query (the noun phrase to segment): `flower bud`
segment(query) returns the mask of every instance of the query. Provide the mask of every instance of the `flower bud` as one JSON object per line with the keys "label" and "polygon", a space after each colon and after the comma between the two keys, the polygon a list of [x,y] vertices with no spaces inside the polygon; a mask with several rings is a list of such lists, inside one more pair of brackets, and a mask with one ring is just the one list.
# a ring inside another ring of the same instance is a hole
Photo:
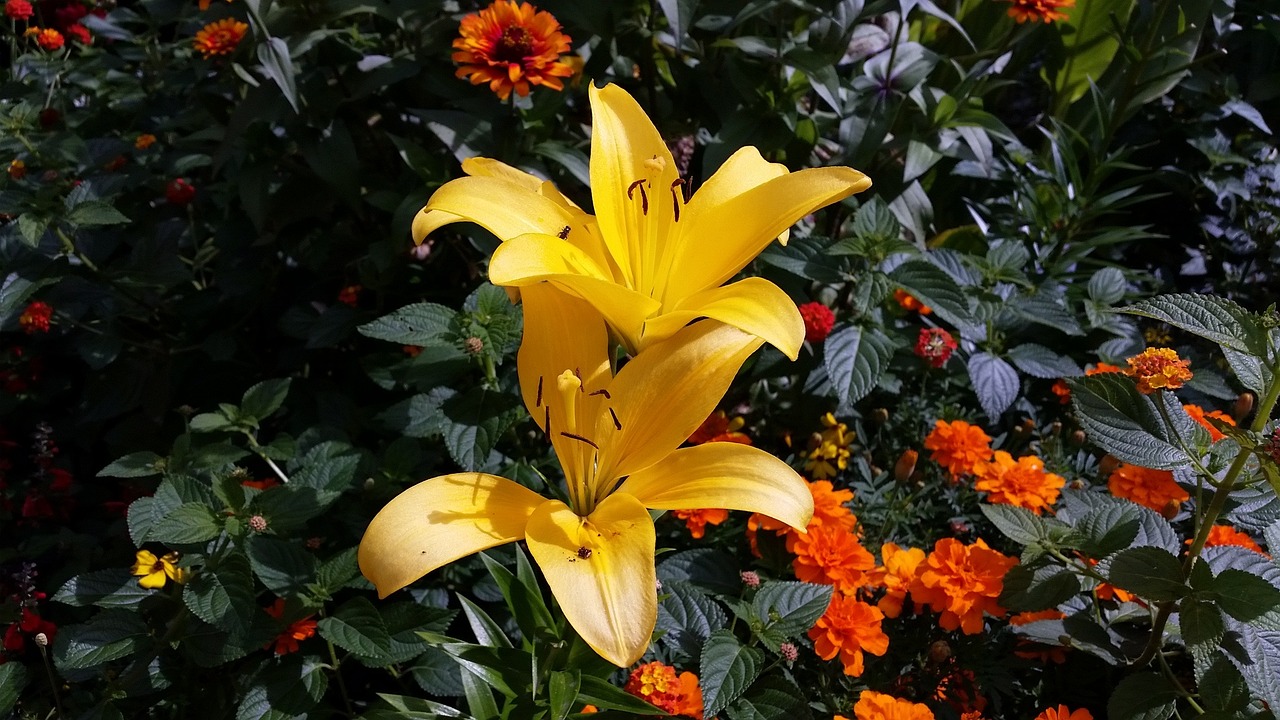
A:
{"label": "flower bud", "polygon": [[465,339],[463,343],[463,348],[466,353],[473,356],[478,355],[484,350],[484,342],[478,337],[472,336]]}
{"label": "flower bud", "polygon": [[267,520],[263,516],[255,514],[248,519],[248,526],[254,533],[261,533],[267,530],[268,524]]}
{"label": "flower bud", "polygon": [[952,657],[952,649],[946,641],[938,640],[930,645],[928,651],[929,661],[935,664],[940,664]]}
{"label": "flower bud", "polygon": [[757,572],[748,570],[749,571],[741,571],[740,576],[743,584],[750,588],[757,588],[761,585],[761,580]]}
{"label": "flower bud", "polygon": [[1233,418],[1240,424],[1249,416],[1253,409],[1255,400],[1254,394],[1250,392],[1244,392],[1239,395],[1235,401],[1232,411]]}
{"label": "flower bud", "polygon": [[894,478],[899,483],[905,483],[909,481],[915,470],[918,458],[918,453],[913,449],[905,450],[894,465]]}
{"label": "flower bud", "polygon": [[883,408],[875,408],[872,413],[872,420],[878,425],[882,425],[889,420],[889,413],[887,409]]}
{"label": "flower bud", "polygon": [[34,641],[39,647],[43,648],[48,646],[49,642],[48,636],[43,632],[39,632],[33,637]]}
{"label": "flower bud", "polygon": [[1109,454],[1103,457],[1099,463],[1099,470],[1102,475],[1108,476],[1118,468],[1121,463],[1117,458]]}
{"label": "flower bud", "polygon": [[798,656],[798,648],[794,643],[788,642],[783,642],[779,647],[779,651],[784,660],[788,662],[793,662],[797,660]]}
{"label": "flower bud", "polygon": [[1161,515],[1166,519],[1172,521],[1178,515],[1181,505],[1177,500],[1170,499],[1161,510]]}
{"label": "flower bud", "polygon": [[1086,440],[1086,435],[1083,430],[1075,430],[1071,436],[1071,441],[1073,445],[1081,446],[1085,444]]}

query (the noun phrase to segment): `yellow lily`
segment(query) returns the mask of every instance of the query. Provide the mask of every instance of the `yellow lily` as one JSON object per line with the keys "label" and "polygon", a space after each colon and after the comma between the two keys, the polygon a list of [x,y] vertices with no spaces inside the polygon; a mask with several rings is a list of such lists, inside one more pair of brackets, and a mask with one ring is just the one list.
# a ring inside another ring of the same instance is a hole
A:
{"label": "yellow lily", "polygon": [[753,146],[740,149],[690,197],[662,137],[633,98],[619,87],[589,88],[593,124],[590,172],[595,216],[582,211],[549,183],[497,161],[480,159],[462,163],[469,176],[442,185],[414,219],[413,236],[418,243],[444,224],[465,220],[482,225],[503,241],[489,263],[490,280],[497,285],[521,287],[548,280],[595,305],[633,354],[665,339],[698,317],[711,317],[762,338],[794,360],[803,341],[803,324],[795,305],[779,287],[759,277],[724,285],[776,238],[785,243],[788,228],[807,214],[871,186],[869,178],[848,167],[814,168],[791,173],[783,165],[767,162]]}
{"label": "yellow lily", "polygon": [[676,449],[715,407],[745,360],[763,341],[721,322],[705,321],[688,326],[627,363],[615,376],[610,370],[608,332],[602,317],[583,301],[544,283],[524,288],[525,337],[517,360],[524,404],[551,441],[565,474],[568,503],[546,498],[506,478],[475,472],[446,475],[420,482],[391,501],[372,521],[359,545],[359,567],[383,597],[466,554],[524,539],[572,627],[604,658],[624,668],[640,658],[648,646],[656,620],[655,527],[647,508],[666,510],[724,508],[761,512],[802,530],[813,513],[812,496],[803,480],[784,462],[756,448],[734,443],[715,443]]}

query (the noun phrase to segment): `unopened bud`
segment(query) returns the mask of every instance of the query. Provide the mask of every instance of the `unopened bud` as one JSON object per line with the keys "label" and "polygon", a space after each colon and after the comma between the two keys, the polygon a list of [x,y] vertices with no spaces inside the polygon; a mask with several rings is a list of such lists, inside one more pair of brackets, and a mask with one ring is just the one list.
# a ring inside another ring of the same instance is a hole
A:
{"label": "unopened bud", "polygon": [[661,593],[663,589],[663,584],[661,579],[655,579],[655,588],[658,593]]}
{"label": "unopened bud", "polygon": [[1061,422],[1055,421],[1049,427],[1049,434],[1054,437],[1058,436],[1062,433],[1063,426]]}
{"label": "unopened bud", "polygon": [[375,486],[376,482],[373,477],[368,477],[363,481],[362,486],[364,490],[371,490]]}
{"label": "unopened bud", "polygon": [[1232,413],[1233,418],[1239,423],[1243,423],[1253,410],[1255,398],[1254,394],[1249,392],[1239,394],[1233,406]]}
{"label": "unopened bud", "polygon": [[1103,457],[1099,463],[1099,470],[1102,475],[1109,476],[1122,464],[1117,458],[1109,454]]}
{"label": "unopened bud", "polygon": [[889,418],[889,413],[887,409],[883,408],[875,408],[872,413],[872,421],[879,425],[886,423]]}
{"label": "unopened bud", "polygon": [[33,637],[34,641],[38,646],[43,648],[48,646],[49,642],[48,636],[43,632],[39,632]]}
{"label": "unopened bud", "polygon": [[1166,503],[1162,509],[1161,514],[1165,519],[1172,521],[1179,513],[1181,506],[1179,502],[1171,499]]}
{"label": "unopened bud", "polygon": [[967,535],[971,530],[969,524],[962,520],[956,519],[949,522],[949,529],[952,535],[957,537]]}
{"label": "unopened bud", "polygon": [[894,478],[899,483],[906,483],[911,477],[915,469],[918,459],[918,453],[913,449],[905,450],[894,465]]}
{"label": "unopened bud", "polygon": [[1068,487],[1073,490],[1081,490],[1085,488],[1086,484],[1084,480],[1077,477],[1068,483]]}
{"label": "unopened bud", "polygon": [[931,644],[928,650],[928,656],[930,661],[935,664],[940,664],[952,657],[952,649],[946,641],[938,640]]}
{"label": "unopened bud", "polygon": [[761,584],[761,580],[757,572],[748,570],[749,571],[741,571],[740,576],[743,584],[750,588],[757,588]]}
{"label": "unopened bud", "polygon": [[258,533],[265,532],[268,526],[268,522],[263,516],[255,514],[248,519],[248,526],[253,532]]}
{"label": "unopened bud", "polygon": [[319,549],[323,542],[323,538],[316,536],[307,539],[304,544],[307,549],[314,550]]}
{"label": "unopened bud", "polygon": [[1084,445],[1086,441],[1086,435],[1083,430],[1076,430],[1071,434],[1070,439],[1072,444],[1078,446]]}
{"label": "unopened bud", "polygon": [[798,649],[796,645],[790,642],[785,642],[780,644],[779,651],[784,660],[788,662],[795,662],[798,658]]}
{"label": "unopened bud", "polygon": [[463,347],[464,351],[473,356],[481,353],[484,348],[484,342],[478,337],[472,336],[465,339],[463,343]]}

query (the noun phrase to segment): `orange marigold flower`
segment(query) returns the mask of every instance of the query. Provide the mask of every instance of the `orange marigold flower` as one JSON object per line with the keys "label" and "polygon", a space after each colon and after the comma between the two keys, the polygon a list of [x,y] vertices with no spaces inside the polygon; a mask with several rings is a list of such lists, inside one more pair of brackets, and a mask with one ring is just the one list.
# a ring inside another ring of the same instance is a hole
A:
{"label": "orange marigold flower", "polygon": [[[1037,659],[1043,662],[1063,663],[1066,659],[1067,647],[1049,645],[1020,638],[1018,645],[1014,652],[1016,656],[1027,659]],[[1040,621],[1064,619],[1065,614],[1055,609],[1041,611],[1020,613],[1010,617],[1009,621],[1012,626],[1021,626]]]}
{"label": "orange marigold flower", "polygon": [[1116,372],[1123,372],[1123,369],[1118,366],[1109,364],[1104,362],[1100,362],[1092,367],[1086,368],[1085,373],[1086,376]]}
{"label": "orange marigold flower", "polygon": [[708,509],[680,510],[673,511],[674,516],[685,521],[687,528],[694,539],[704,538],[706,525],[718,525],[724,522],[728,517],[728,510],[720,508],[710,508]]}
{"label": "orange marigold flower", "polygon": [[1121,463],[1111,473],[1108,480],[1108,488],[1114,496],[1127,499],[1162,513],[1172,504],[1179,505],[1189,499],[1189,494],[1176,484],[1170,471],[1150,469]]}
{"label": "orange marigold flower", "polygon": [[978,463],[974,470],[977,477],[975,489],[988,494],[988,501],[995,504],[1010,504],[1031,510],[1038,514],[1050,509],[1056,501],[1065,482],[1061,476],[1045,471],[1043,461],[1035,456],[1024,456],[1015,461],[1010,454],[1004,451],[995,451],[993,461]]}
{"label": "orange marigold flower", "polygon": [[832,413],[828,412],[820,420],[824,428],[820,433],[815,433],[809,443],[809,450],[804,469],[819,478],[827,478],[835,476],[838,472],[847,468],[848,460],[851,454],[849,448],[855,436],[848,429],[846,424],[837,421]]}
{"label": "orange marigold flower", "polygon": [[1048,610],[1018,613],[1009,618],[1009,624],[1016,626],[1020,626],[1029,624],[1033,622],[1048,620],[1059,620],[1064,618],[1065,614],[1058,610],[1054,609]]}
{"label": "orange marigold flower", "polygon": [[1226,436],[1206,418],[1211,418],[1231,427],[1236,427],[1236,422],[1232,417],[1220,411],[1206,411],[1200,406],[1193,404],[1184,404],[1183,409],[1190,417],[1206,429],[1210,435],[1211,440],[1215,442]]}
{"label": "orange marigold flower", "polygon": [[902,309],[909,312],[913,311],[917,312],[921,315],[927,315],[932,313],[932,309],[904,290],[900,288],[893,292],[894,299]]}
{"label": "orange marigold flower", "polygon": [[1048,708],[1041,712],[1034,720],[1093,720],[1092,714],[1086,709],[1081,708],[1073,711],[1066,705],[1060,705],[1056,708]]}
{"label": "orange marigold flower", "polygon": [[977,465],[987,461],[992,457],[991,438],[979,427],[960,420],[949,422],[938,420],[934,428],[924,440],[925,449],[930,450],[932,459],[947,469],[954,484],[962,476],[972,473]]}
{"label": "orange marigold flower", "polygon": [[1012,4],[1007,13],[1019,23],[1024,23],[1029,21],[1047,23],[1067,19],[1067,15],[1063,10],[1075,7],[1075,0],[1009,0]]}
{"label": "orange marigold flower", "polygon": [[1059,379],[1054,382],[1050,389],[1058,399],[1061,404],[1069,404],[1071,397],[1071,391],[1064,379]]}
{"label": "orange marigold flower", "polygon": [[886,543],[881,547],[882,566],[876,568],[873,575],[873,581],[886,589],[885,595],[877,602],[877,606],[888,618],[898,618],[901,614],[906,596],[915,580],[919,566],[925,561],[925,552],[919,548],[901,548],[894,543]]}
{"label": "orange marigold flower", "polygon": [[688,439],[688,443],[696,445],[711,442],[732,442],[748,445],[752,444],[750,437],[738,431],[745,425],[745,420],[739,416],[730,419],[723,410],[718,410],[708,417]]}
{"label": "orange marigold flower", "polygon": [[249,29],[248,25],[233,18],[226,18],[206,25],[196,33],[193,43],[194,48],[206,59],[219,55],[227,55],[234,51]]}
{"label": "orange marigold flower", "polygon": [[140,150],[145,150],[152,146],[157,140],[155,135],[147,133],[143,133],[138,136],[135,141],[135,149]]}
{"label": "orange marigold flower", "polygon": [[505,101],[513,90],[521,97],[528,96],[531,85],[541,85],[558,90],[563,90],[562,78],[573,76],[573,69],[559,57],[570,50],[570,37],[561,32],[559,21],[549,12],[539,11],[528,3],[517,4],[511,0],[497,0],[488,7],[462,19],[459,31],[460,37],[453,41],[453,61],[460,65],[455,76],[469,79],[472,84],[488,83],[491,91]]}
{"label": "orange marigold flower", "polygon": [[1192,374],[1188,369],[1189,361],[1180,358],[1175,350],[1167,348],[1148,348],[1141,353],[1127,360],[1128,368],[1124,373],[1138,380],[1137,390],[1147,395],[1158,389],[1176,389],[1182,387],[1184,383],[1192,378]]}
{"label": "orange marigold flower", "polygon": [[954,668],[950,673],[941,679],[934,693],[934,699],[945,702],[964,717],[981,718],[981,714],[987,704],[987,699],[980,694],[978,685],[973,671],[969,669]]}
{"label": "orange marigold flower", "polygon": [[[198,6],[200,11],[204,11],[208,9],[211,4],[211,0],[199,0]],[[227,0],[227,2],[231,2],[233,0]]]}
{"label": "orange marigold flower", "polygon": [[854,708],[856,720],[933,720],[934,716],[926,705],[912,702],[889,695],[869,690],[865,690],[860,693],[859,699]]}
{"label": "orange marigold flower", "polygon": [[1254,539],[1247,534],[1227,525],[1216,525],[1211,528],[1205,543],[1206,547],[1229,545],[1242,547],[1270,557]]}
{"label": "orange marigold flower", "polygon": [[677,675],[675,668],[657,661],[641,665],[633,670],[624,688],[627,692],[648,702],[671,714],[703,720],[703,702],[697,676],[689,671]]}
{"label": "orange marigold flower", "polygon": [[[1130,602],[1136,599],[1134,595],[1129,592],[1106,583],[1099,583],[1093,591],[1098,600],[1113,600],[1117,602]],[[1078,556],[1085,560],[1090,567],[1096,566],[1099,562],[1095,559],[1089,558],[1077,553]]]}
{"label": "orange marigold flower", "polygon": [[857,599],[836,593],[825,613],[808,632],[808,636],[814,643],[815,652],[824,660],[830,660],[839,655],[844,668],[844,675],[859,676],[864,672],[863,651],[879,656],[888,650],[888,636],[881,630],[882,613],[874,607]]}
{"label": "orange marigold flower", "polygon": [[[806,528],[809,532],[818,527],[837,527],[849,532],[853,532],[857,524],[857,517],[844,505],[853,499],[853,491],[846,489],[836,490],[831,482],[824,480],[818,480],[807,483],[814,505],[814,513]],[[758,530],[772,531],[779,536],[786,536],[789,548],[794,542],[792,538],[797,535],[796,531],[780,521],[755,512],[748,520],[747,533],[752,549],[757,555],[756,534]]]}
{"label": "orange marigold flower", "polygon": [[944,630],[953,631],[959,628],[966,634],[977,634],[983,629],[983,613],[1002,617],[1006,611],[996,602],[1003,588],[1003,579],[1008,570],[1018,563],[1017,558],[1006,556],[988,547],[983,540],[978,539],[975,544],[967,546],[952,538],[944,538],[937,542],[933,551],[927,557],[910,589],[913,599],[918,603],[927,604],[936,612],[942,613],[938,623]]}
{"label": "orange marigold flower", "polygon": [[19,317],[18,321],[21,328],[26,334],[49,333],[53,311],[50,305],[42,301],[34,301],[27,306]]}
{"label": "orange marigold flower", "polygon": [[869,583],[869,575],[876,567],[874,556],[862,546],[855,535],[847,530],[831,526],[811,527],[805,534],[794,533],[788,537],[788,550],[794,553],[793,569],[797,578],[802,581],[811,583],[833,585],[839,593],[853,594],[861,587]]}
{"label": "orange marigold flower", "polygon": [[[300,641],[308,639],[316,634],[317,622],[311,616],[294,621],[272,641],[267,643],[265,647],[275,646],[274,651],[276,655],[282,655],[298,651]],[[277,598],[272,606],[264,610],[272,617],[279,621],[284,614],[286,601],[282,598]]]}

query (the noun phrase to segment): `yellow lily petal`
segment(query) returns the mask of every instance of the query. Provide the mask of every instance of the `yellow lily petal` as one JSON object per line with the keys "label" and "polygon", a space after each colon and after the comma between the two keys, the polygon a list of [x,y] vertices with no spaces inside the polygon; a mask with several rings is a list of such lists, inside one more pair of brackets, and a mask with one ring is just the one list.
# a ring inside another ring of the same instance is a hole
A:
{"label": "yellow lily petal", "polygon": [[646,322],[641,350],[654,342],[667,338],[698,317],[712,318],[761,338],[795,361],[804,339],[804,324],[793,300],[774,283],[759,277],[750,277],[735,283],[696,293],[684,299],[673,310],[654,317]]}
{"label": "yellow lily petal", "polygon": [[560,501],[548,500],[536,509],[528,522],[527,545],[570,624],[597,653],[617,666],[626,667],[638,660],[648,647],[656,620],[655,529],[645,507],[631,495],[613,494],[598,505],[588,518],[580,517]]}
{"label": "yellow lily petal", "polygon": [[622,428],[616,430],[612,416],[606,413],[598,421],[597,440],[601,447],[598,477],[606,479],[620,478],[648,467],[678,447],[716,408],[745,359],[763,343],[761,339],[719,322],[708,320],[684,328],[668,339],[652,345],[621,369],[610,386],[611,405]]}
{"label": "yellow lily petal", "polygon": [[549,181],[495,159],[476,157],[462,161],[462,169],[467,175],[475,177],[491,177],[505,180],[519,185],[530,191],[538,193],[566,208],[580,209],[574,202],[565,196]]}
{"label": "yellow lily petal", "polygon": [[678,449],[660,461],[630,476],[616,492],[632,495],[647,507],[665,510],[685,510],[707,508],[722,508],[763,513],[803,531],[813,514],[813,498],[805,482],[790,466],[768,453],[753,447],[730,442],[713,442],[693,447]]}
{"label": "yellow lily petal", "polygon": [[502,241],[527,233],[557,234],[565,227],[581,222],[582,213],[566,207],[516,182],[496,177],[460,177],[443,185],[433,194],[424,208],[417,213],[412,224],[412,232],[415,242],[422,242],[429,234],[443,225],[464,220],[476,223],[488,230]]}
{"label": "yellow lily petal", "polygon": [[[603,238],[630,287],[646,292],[657,273],[667,239],[665,233],[674,219],[672,184],[679,179],[673,159],[662,137],[636,101],[617,85],[602,88],[589,87],[589,95],[592,111],[592,139],[590,173],[594,208]],[[639,181],[644,181],[644,187],[631,187]]]}
{"label": "yellow lily petal", "polygon": [[658,302],[614,282],[609,273],[579,248],[554,236],[529,234],[506,241],[495,251],[490,261],[489,272],[491,282],[497,285],[512,285],[523,287],[546,280],[551,281],[590,302],[607,320],[632,348],[638,343],[645,319],[661,307]]}
{"label": "yellow lily petal", "polygon": [[682,242],[673,261],[665,297],[679,298],[721,285],[744,267],[774,239],[807,214],[869,187],[872,181],[863,174],[846,166],[803,170],[775,178],[715,204],[702,203],[701,192],[695,194],[687,209],[687,226],[682,229]]}
{"label": "yellow lily petal", "polygon": [[481,550],[524,538],[528,518],[545,499],[536,493],[505,478],[481,473],[457,473],[433,478],[414,485],[389,502],[373,519],[362,538],[358,552],[358,563],[362,573],[376,586],[381,599],[443,565]]}

